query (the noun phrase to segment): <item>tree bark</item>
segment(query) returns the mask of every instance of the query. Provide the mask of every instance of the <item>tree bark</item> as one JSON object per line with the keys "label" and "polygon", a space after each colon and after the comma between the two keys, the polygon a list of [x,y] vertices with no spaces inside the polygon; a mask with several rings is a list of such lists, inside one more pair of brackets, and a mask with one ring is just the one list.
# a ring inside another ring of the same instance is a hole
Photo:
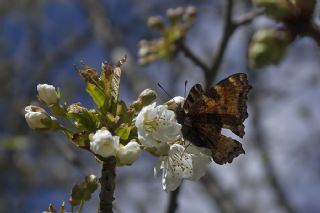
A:
{"label": "tree bark", "polygon": [[101,185],[101,190],[99,195],[100,201],[98,213],[112,213],[113,211],[113,205],[112,203],[115,198],[114,197],[115,182],[116,172],[115,173],[116,165],[116,161],[115,157],[111,157],[104,159],[101,172],[101,176],[99,180]]}

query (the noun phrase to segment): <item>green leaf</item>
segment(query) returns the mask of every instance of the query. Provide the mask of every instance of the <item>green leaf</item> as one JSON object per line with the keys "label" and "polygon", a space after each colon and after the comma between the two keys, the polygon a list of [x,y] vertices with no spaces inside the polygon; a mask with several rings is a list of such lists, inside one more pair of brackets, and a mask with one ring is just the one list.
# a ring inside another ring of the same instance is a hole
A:
{"label": "green leaf", "polygon": [[121,124],[120,127],[115,130],[115,134],[119,136],[121,140],[128,140],[132,127],[132,126],[127,125],[129,124],[123,123],[125,124]]}
{"label": "green leaf", "polygon": [[117,103],[119,98],[120,85],[121,73],[122,72],[120,66],[125,62],[126,58],[125,56],[123,59],[118,62],[115,66],[111,66],[111,65],[107,63],[103,63],[102,66],[102,70],[101,74],[100,79],[103,83],[104,90],[104,94],[105,94],[109,101],[107,111],[115,112]]}
{"label": "green leaf", "polygon": [[117,121],[116,117],[112,114],[109,112],[107,112],[106,115],[107,126],[110,127],[114,127]]}
{"label": "green leaf", "polygon": [[87,87],[86,90],[92,98],[94,102],[95,102],[99,109],[104,108],[107,98],[101,89],[101,88],[96,86],[96,85],[89,83],[87,83]]}
{"label": "green leaf", "polygon": [[121,115],[127,113],[127,107],[124,101],[120,100],[117,104],[116,113],[117,115]]}
{"label": "green leaf", "polygon": [[85,132],[77,132],[79,133],[74,133],[71,138],[71,141],[75,144],[80,147],[89,147],[90,140],[89,139],[89,134],[91,133]]}
{"label": "green leaf", "polygon": [[72,189],[69,201],[72,206],[75,206],[80,205],[81,202],[83,202],[87,201],[91,199],[91,195],[95,192],[99,185],[98,179],[93,175],[88,175],[90,176],[86,176],[84,180],[80,183],[75,185]]}
{"label": "green leaf", "polygon": [[86,130],[88,130],[93,131],[97,129],[99,122],[98,115],[96,111],[94,110],[90,110],[90,112],[87,108],[83,107],[78,103],[74,104],[73,104],[68,107],[68,111],[67,116],[75,121],[76,121],[77,127],[78,128],[85,131]]}
{"label": "green leaf", "polygon": [[112,99],[116,104],[118,102],[120,87],[121,70],[120,67],[115,67],[113,70],[112,74],[112,78],[110,92]]}

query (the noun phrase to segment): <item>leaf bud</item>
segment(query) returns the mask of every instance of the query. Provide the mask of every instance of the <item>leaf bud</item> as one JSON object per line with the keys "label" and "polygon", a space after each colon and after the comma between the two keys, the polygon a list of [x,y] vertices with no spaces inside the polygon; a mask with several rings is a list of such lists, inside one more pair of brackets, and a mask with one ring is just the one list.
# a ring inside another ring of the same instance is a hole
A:
{"label": "leaf bud", "polygon": [[249,62],[249,66],[254,69],[259,69],[271,64],[278,64],[282,60],[286,53],[288,45],[292,42],[293,38],[289,31],[282,29],[261,29],[254,34],[250,44],[248,52]]}

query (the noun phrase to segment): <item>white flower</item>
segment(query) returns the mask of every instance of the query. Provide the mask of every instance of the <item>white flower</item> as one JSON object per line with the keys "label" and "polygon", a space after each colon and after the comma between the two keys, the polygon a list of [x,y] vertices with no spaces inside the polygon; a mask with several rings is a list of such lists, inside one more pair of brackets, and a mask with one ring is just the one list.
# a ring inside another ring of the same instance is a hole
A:
{"label": "white flower", "polygon": [[37,106],[31,105],[26,107],[25,108],[25,118],[28,125],[31,129],[38,130],[46,130],[51,128],[52,127],[54,126],[52,125],[57,123],[57,122],[56,118],[53,117],[48,115],[46,111],[42,108]]}
{"label": "white flower", "polygon": [[163,171],[162,176],[162,180],[163,190],[168,191],[172,191],[176,189],[181,183],[182,179],[197,180],[201,178],[205,173],[207,169],[207,165],[212,161],[211,156],[211,151],[208,149],[195,146],[191,144],[186,148],[183,145],[175,144],[170,147],[170,150],[167,156],[161,156],[154,169],[156,175],[162,168]]}
{"label": "white flower", "polygon": [[133,141],[130,141],[127,145],[123,146],[124,145],[120,145],[117,151],[116,155],[118,159],[118,163],[121,165],[129,165],[131,164],[138,159],[141,151],[140,146],[137,142]]}
{"label": "white flower", "polygon": [[156,106],[156,102],[152,104],[147,106],[142,109],[137,116],[135,124],[137,128],[139,141],[144,145],[148,147],[153,147],[157,146],[161,143],[171,142],[177,140],[181,135],[181,126],[176,120],[174,111],[168,110],[166,105],[162,105]]}
{"label": "white flower", "polygon": [[39,99],[48,105],[56,104],[59,100],[59,96],[57,92],[55,87],[53,85],[43,84],[38,84],[37,87],[38,95]]}
{"label": "white flower", "polygon": [[90,142],[90,148],[94,153],[99,155],[103,157],[115,156],[117,150],[119,146],[119,137],[117,136],[112,136],[112,134],[107,130],[98,130],[93,136],[91,141]]}

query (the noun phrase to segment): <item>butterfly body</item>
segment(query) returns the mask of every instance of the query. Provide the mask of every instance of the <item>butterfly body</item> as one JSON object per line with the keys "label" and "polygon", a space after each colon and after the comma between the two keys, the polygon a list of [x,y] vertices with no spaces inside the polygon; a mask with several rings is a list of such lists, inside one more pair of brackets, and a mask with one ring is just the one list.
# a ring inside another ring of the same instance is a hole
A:
{"label": "butterfly body", "polygon": [[185,139],[198,146],[209,148],[212,152],[212,156],[214,161],[219,164],[231,163],[234,158],[243,153],[245,153],[240,142],[224,135],[220,132],[223,128],[231,130],[233,133],[242,138],[245,135],[243,122],[248,116],[246,103],[248,93],[251,87],[248,83],[246,74],[242,73],[238,73],[233,75],[232,75],[216,84],[207,91],[203,90],[201,85],[197,84],[192,87],[183,105],[178,107],[176,110],[176,116],[177,120],[182,126],[182,133]]}

